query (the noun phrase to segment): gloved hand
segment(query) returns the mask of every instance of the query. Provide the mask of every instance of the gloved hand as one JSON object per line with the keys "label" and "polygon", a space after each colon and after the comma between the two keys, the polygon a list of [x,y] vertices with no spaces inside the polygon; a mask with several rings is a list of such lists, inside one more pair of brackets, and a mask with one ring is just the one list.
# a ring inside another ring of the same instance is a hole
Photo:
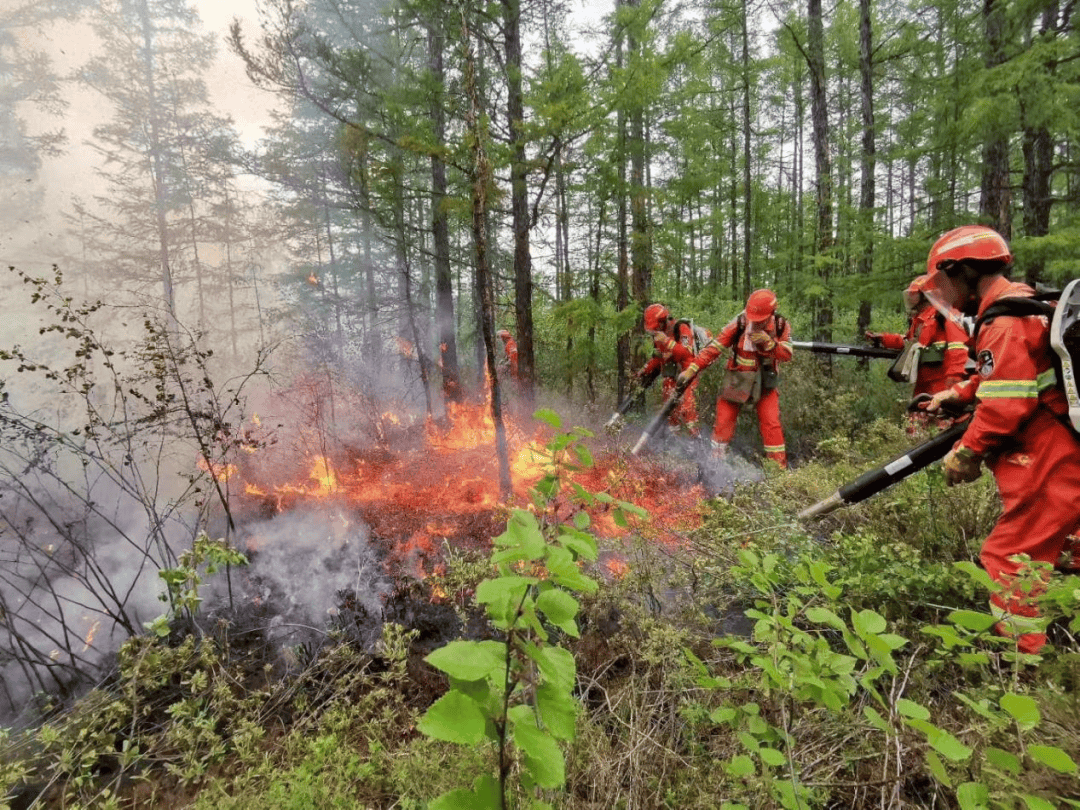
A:
{"label": "gloved hand", "polygon": [[940,410],[944,402],[951,401],[960,401],[960,394],[952,388],[946,388],[932,396],[922,407],[922,409],[931,412],[936,412]]}
{"label": "gloved hand", "polygon": [[959,484],[974,481],[982,475],[981,466],[982,458],[963,445],[959,445],[948,453],[943,462],[946,483],[949,487]]}
{"label": "gloved hand", "polygon": [[751,342],[758,352],[770,352],[776,345],[776,340],[767,333],[763,331],[756,331],[751,333],[749,337]]}
{"label": "gloved hand", "polygon": [[692,363],[677,375],[676,380],[676,388],[683,389],[689,385],[700,370],[696,364]]}
{"label": "gloved hand", "polygon": [[864,334],[865,338],[870,342],[872,346],[881,348],[882,344],[882,333],[873,332],[867,330]]}

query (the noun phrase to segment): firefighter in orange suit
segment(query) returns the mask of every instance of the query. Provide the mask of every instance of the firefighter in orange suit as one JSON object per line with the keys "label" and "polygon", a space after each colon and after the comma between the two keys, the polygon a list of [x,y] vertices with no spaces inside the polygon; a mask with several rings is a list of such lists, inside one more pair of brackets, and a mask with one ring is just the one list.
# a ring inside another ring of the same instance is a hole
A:
{"label": "firefighter in orange suit", "polygon": [[968,336],[962,327],[938,313],[922,292],[930,277],[924,274],[911,282],[904,295],[910,319],[907,334],[866,332],[866,337],[876,346],[903,351],[911,347],[917,347],[912,365],[917,368],[914,379],[913,398],[924,393],[932,395],[966,378],[965,366],[968,358]]}
{"label": "firefighter in orange suit", "polygon": [[777,297],[770,289],[759,289],[749,296],[744,311],[728,323],[712,341],[694,357],[690,365],[680,374],[679,385],[692,380],[697,373],[715,361],[725,349],[732,349],[717,402],[712,441],[715,455],[723,459],[735,431],[737,419],[741,406],[747,402],[755,402],[766,457],[776,462],[782,470],[787,468],[787,457],[779,409],[778,380],[778,364],[792,359],[791,326],[776,310]]}
{"label": "firefighter in orange suit", "polygon": [[[948,486],[976,480],[984,463],[993,472],[1004,509],[979,553],[985,569],[1003,588],[991,596],[991,609],[1000,618],[994,630],[1015,640],[1020,651],[1038,654],[1047,640],[1034,599],[1039,589],[1031,592],[1012,584],[1023,565],[1013,555],[1027,555],[1030,559],[1057,565],[1080,519],[1080,442],[1068,425],[1068,404],[1056,378],[1046,316],[1001,315],[981,324],[975,335],[977,375],[935,395],[927,410],[936,410],[946,398],[977,403],[969,427],[943,461]],[[997,300],[1033,296],[1030,286],[1008,280],[1013,258],[1005,240],[990,228],[968,225],[948,232],[933,245],[927,261],[931,284],[926,293],[940,308],[981,315]]]}
{"label": "firefighter in orange suit", "polygon": [[[907,334],[866,332],[866,337],[874,345],[901,351],[900,355],[889,372],[890,378],[899,381],[913,381],[912,398],[925,394],[932,395],[967,378],[968,347],[969,337],[963,328],[937,311],[923,293],[930,277],[925,274],[914,279],[905,291],[904,297],[910,319]],[[910,415],[908,433],[913,432],[929,420],[925,411],[916,411]]]}
{"label": "firefighter in orange suit", "polygon": [[[658,375],[663,375],[662,391],[665,399],[670,396],[676,385],[676,376],[692,362],[694,357],[694,338],[692,325],[688,322],[673,319],[664,304],[654,303],[645,308],[643,318],[644,328],[653,337],[654,353],[635,377],[643,387],[648,387]],[[691,436],[697,437],[700,431],[695,395],[696,379],[688,385],[678,405],[669,418],[669,424],[675,427],[682,425]]]}
{"label": "firefighter in orange suit", "polygon": [[518,351],[516,342],[510,332],[505,329],[497,331],[497,336],[503,341],[504,357],[500,364],[501,367],[508,369],[512,378],[516,380],[519,376],[518,367]]}

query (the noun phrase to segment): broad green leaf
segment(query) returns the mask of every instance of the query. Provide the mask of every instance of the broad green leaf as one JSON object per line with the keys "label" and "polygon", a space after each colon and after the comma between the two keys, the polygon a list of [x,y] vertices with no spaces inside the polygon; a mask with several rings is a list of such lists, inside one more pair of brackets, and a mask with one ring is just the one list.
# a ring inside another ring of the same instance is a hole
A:
{"label": "broad green leaf", "polygon": [[1018,757],[1011,753],[995,747],[989,747],[982,753],[989,764],[1001,770],[1013,775],[1019,775],[1022,769],[1022,765]]}
{"label": "broad green leaf", "polygon": [[811,607],[806,610],[806,617],[814,623],[826,625],[842,631],[847,628],[842,619],[829,609],[821,607]]}
{"label": "broad green leaf", "polygon": [[591,519],[588,512],[582,510],[575,513],[573,519],[574,526],[579,529],[583,530],[589,527],[591,523]]}
{"label": "broad green leaf", "polygon": [[1053,746],[1033,745],[1028,746],[1027,751],[1030,757],[1035,761],[1046,765],[1053,769],[1062,773],[1076,773],[1077,765],[1067,752]]}
{"label": "broad green leaf", "polygon": [[517,604],[530,586],[538,582],[538,578],[509,575],[481,581],[476,588],[475,597],[476,602],[480,604],[495,603],[511,600]]}
{"label": "broad green leaf", "polygon": [[1041,721],[1041,715],[1036,701],[1030,697],[1009,692],[1002,696],[999,702],[1002,709],[1015,719],[1019,727],[1024,730],[1029,730],[1035,727]]}
{"label": "broad green leaf", "polygon": [[557,430],[562,429],[562,422],[561,418],[555,411],[548,409],[539,409],[532,414],[534,419],[545,422]]}
{"label": "broad green leaf", "polygon": [[888,723],[877,710],[870,706],[864,705],[863,710],[863,714],[872,725],[879,730],[886,733],[890,732],[890,727]]}
{"label": "broad green leaf", "polygon": [[579,705],[572,695],[553,686],[545,684],[540,686],[536,689],[536,708],[544,727],[556,738],[560,740],[570,741],[574,738],[576,729],[576,720],[579,709]]}
{"label": "broad green leaf", "polygon": [[959,762],[968,760],[973,752],[950,733],[925,720],[914,718],[904,721],[911,727],[923,732],[930,746],[950,760]]}
{"label": "broad green leaf", "polygon": [[942,730],[938,735],[928,741],[932,747],[944,756],[953,761],[958,762],[966,761],[973,754],[972,749],[966,746],[950,733]]}
{"label": "broad green leaf", "polygon": [[574,686],[576,675],[576,663],[572,653],[560,647],[546,646],[540,648],[534,657],[546,682],[569,693]]}
{"label": "broad green leaf", "polygon": [[526,766],[537,785],[546,788],[559,788],[565,783],[565,765],[563,755],[554,737],[536,726],[534,722],[524,720],[513,724],[513,738],[516,745],[525,755]]}
{"label": "broad green leaf", "polygon": [[949,613],[947,617],[950,622],[961,627],[979,632],[985,631],[994,625],[997,621],[995,617],[989,614],[966,610],[957,610]]}
{"label": "broad green leaf", "polygon": [[967,560],[953,563],[953,566],[967,574],[970,578],[987,590],[993,591],[997,587],[987,572],[982,568],[977,566],[973,563]]}
{"label": "broad green leaf", "polygon": [[1055,805],[1048,801],[1039,797],[1028,794],[1023,794],[1022,798],[1027,806],[1028,810],[1056,810]]}
{"label": "broad green leaf", "polygon": [[506,647],[504,643],[495,641],[459,641],[451,642],[427,655],[424,660],[436,668],[455,678],[468,681],[474,681],[483,679],[494,673],[504,673],[506,664]]}
{"label": "broad green leaf", "polygon": [[417,727],[421,732],[430,737],[450,742],[472,745],[478,743],[485,735],[485,718],[476,703],[460,692],[451,691],[434,703],[421,718]]}
{"label": "broad green leaf", "polygon": [[737,755],[724,767],[729,775],[738,778],[746,777],[755,774],[757,770],[754,762],[748,755]]}
{"label": "broad green leaf", "polygon": [[553,624],[560,625],[575,618],[579,609],[579,603],[575,598],[565,591],[556,588],[552,588],[543,592],[537,597],[536,606]]}
{"label": "broad green leaf", "polygon": [[598,555],[596,541],[590,535],[563,533],[559,535],[558,540],[562,544],[577,557],[591,561],[596,559]]}
{"label": "broad green leaf", "polygon": [[923,720],[930,720],[930,714],[929,710],[917,703],[905,698],[899,698],[896,702],[896,709],[903,716],[911,718],[917,718]]}
{"label": "broad green leaf", "polygon": [[714,723],[721,724],[731,723],[740,715],[736,709],[728,707],[719,707],[711,712],[709,716]]}
{"label": "broad green leaf", "polygon": [[781,767],[787,764],[787,759],[781,751],[772,748],[762,747],[757,752],[764,764],[774,767]]}
{"label": "broad green leaf", "polygon": [[883,632],[887,626],[886,620],[880,614],[870,609],[865,609],[852,614],[852,622],[858,633],[865,639],[869,636],[875,635]]}
{"label": "broad green leaf", "polygon": [[926,752],[926,760],[931,772],[938,781],[946,787],[951,788],[952,784],[947,772],[946,768],[941,760],[935,752],[931,750]]}
{"label": "broad green leaf", "polygon": [[968,782],[960,785],[957,790],[957,800],[963,810],[989,810],[989,795],[986,787],[980,783]]}
{"label": "broad green leaf", "polygon": [[577,444],[574,448],[576,454],[581,464],[585,467],[592,467],[594,463],[593,457],[585,444]]}
{"label": "broad green leaf", "polygon": [[961,692],[956,692],[955,696],[975,712],[985,718],[992,721],[996,724],[1000,724],[1001,718],[999,714],[991,708],[989,702],[986,698],[982,698],[977,702]]}

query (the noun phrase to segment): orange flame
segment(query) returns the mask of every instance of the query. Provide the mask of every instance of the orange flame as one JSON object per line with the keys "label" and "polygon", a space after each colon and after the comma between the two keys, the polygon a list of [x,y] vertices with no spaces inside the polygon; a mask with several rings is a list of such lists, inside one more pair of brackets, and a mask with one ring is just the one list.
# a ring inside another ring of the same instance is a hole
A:
{"label": "orange flame", "polygon": [[229,463],[209,462],[204,456],[200,455],[197,459],[197,465],[200,469],[213,475],[219,481],[224,482],[237,473],[237,469],[236,465]]}

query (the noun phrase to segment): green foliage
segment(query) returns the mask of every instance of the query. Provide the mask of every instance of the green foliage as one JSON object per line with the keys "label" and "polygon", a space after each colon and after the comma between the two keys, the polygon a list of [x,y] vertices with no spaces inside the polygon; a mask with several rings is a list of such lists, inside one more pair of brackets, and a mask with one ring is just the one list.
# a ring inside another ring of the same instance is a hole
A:
{"label": "green foliage", "polygon": [[[498,575],[481,581],[476,588],[476,602],[483,605],[501,640],[452,642],[428,655],[425,661],[448,675],[451,689],[426,711],[417,728],[432,738],[470,746],[486,740],[495,750],[499,765],[497,777],[479,775],[471,789],[459,789],[442,795],[431,806],[437,808],[506,808],[512,761],[516,756],[520,786],[526,794],[563,787],[566,779],[564,756],[559,744],[573,740],[579,707],[573,695],[576,671],[574,656],[557,643],[560,636],[577,638],[580,634],[576,619],[580,605],[574,593],[595,593],[598,583],[581,572],[579,563],[597,559],[596,539],[587,532],[588,514],[579,510],[570,523],[559,519],[555,505],[566,485],[566,472],[591,464],[591,455],[582,440],[592,434],[579,428],[556,436],[547,443],[548,472],[533,488],[531,509],[513,509],[505,532],[494,539],[490,560]],[[609,495],[592,495],[571,481],[568,494],[579,504],[613,500]],[[538,411],[535,417],[560,430],[562,420],[552,411]],[[616,510],[637,509],[629,504],[615,503]],[[532,807],[545,806],[535,793]]]}
{"label": "green foliage", "polygon": [[168,636],[171,631],[169,623],[182,616],[193,622],[202,600],[198,592],[204,575],[212,575],[223,567],[246,565],[248,561],[244,554],[229,545],[225,539],[212,540],[204,533],[199,533],[191,548],[183,552],[176,567],[161,569],[157,574],[166,584],[167,592],[161,596],[162,601],[168,601],[171,610],[144,624],[146,628],[159,637]]}

